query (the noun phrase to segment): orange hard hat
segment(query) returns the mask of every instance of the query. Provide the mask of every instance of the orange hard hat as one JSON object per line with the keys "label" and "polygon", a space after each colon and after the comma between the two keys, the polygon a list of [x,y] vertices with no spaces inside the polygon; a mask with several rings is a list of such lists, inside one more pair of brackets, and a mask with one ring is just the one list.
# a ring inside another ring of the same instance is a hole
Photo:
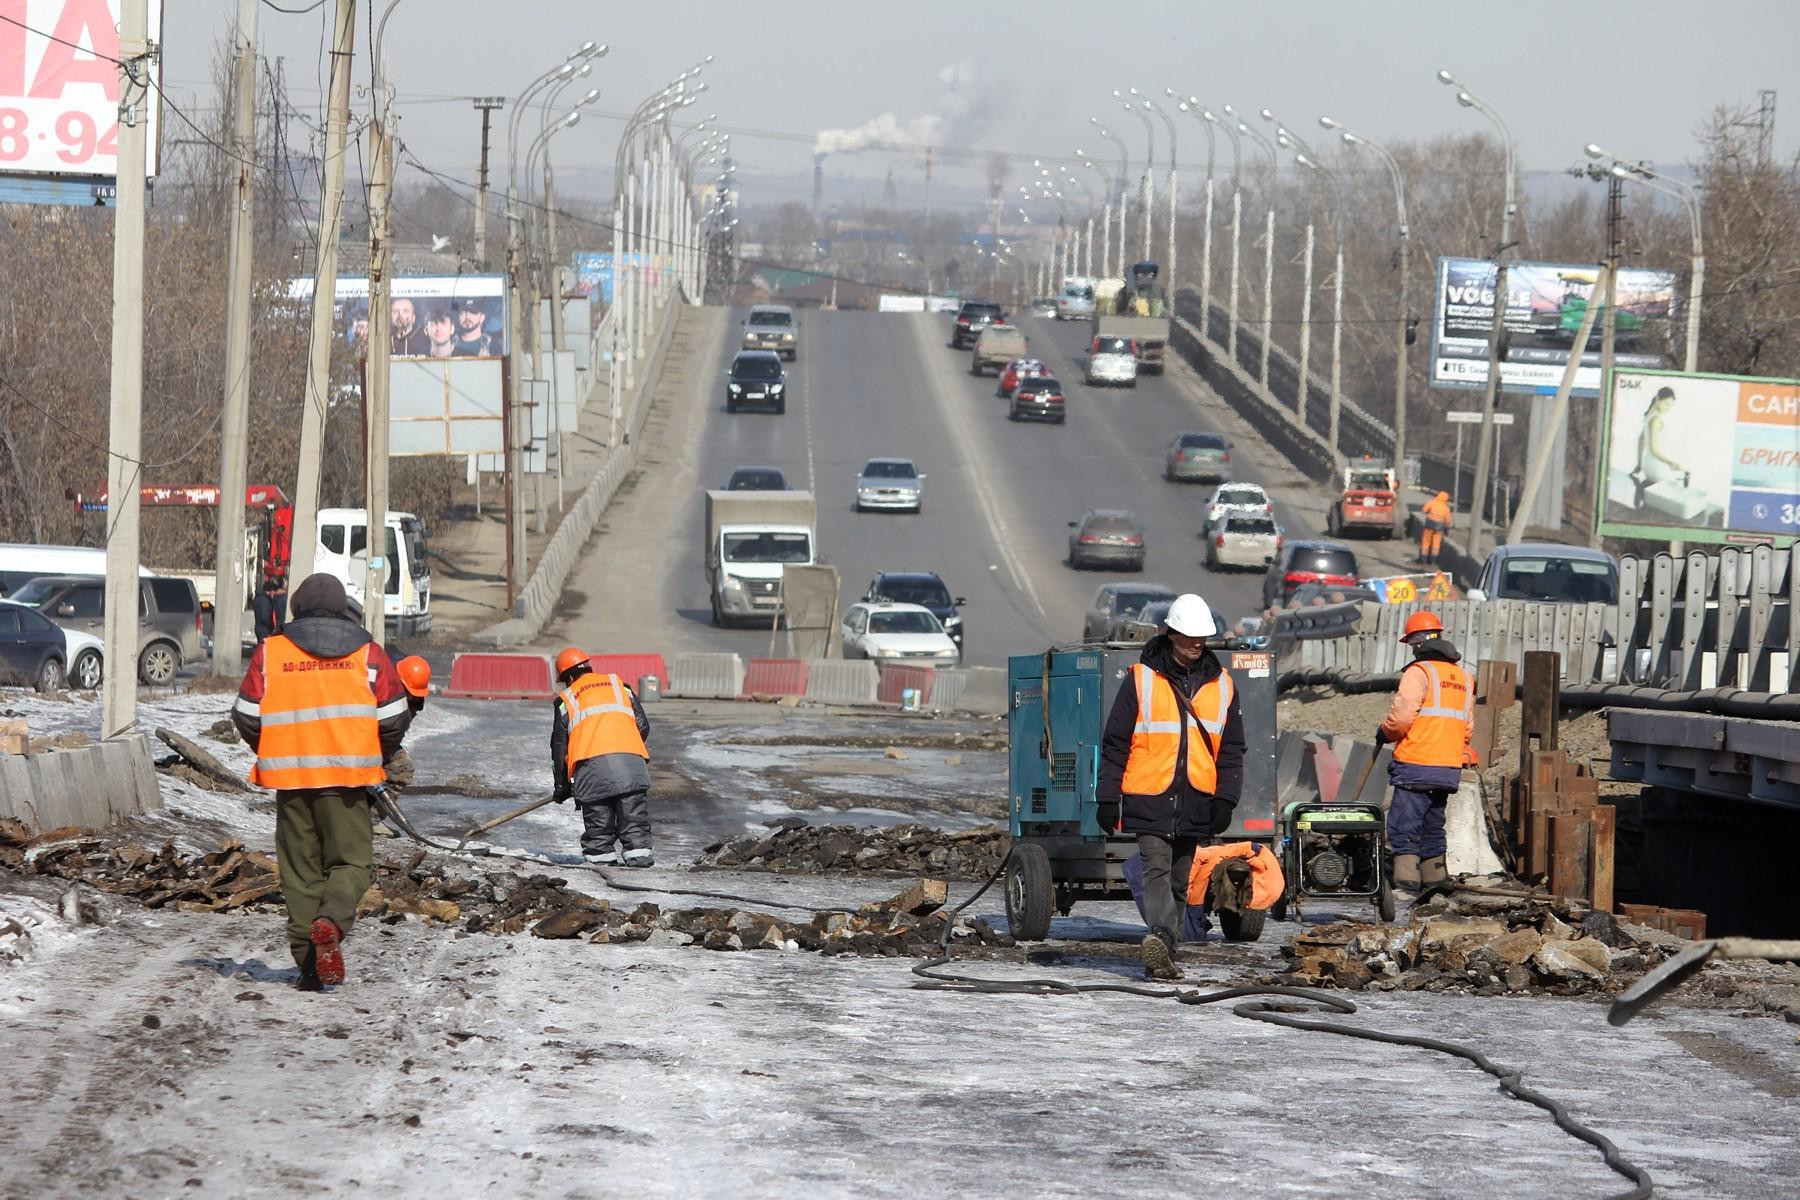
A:
{"label": "orange hard hat", "polygon": [[1422,633],[1441,634],[1444,630],[1443,623],[1434,612],[1422,611],[1413,614],[1407,619],[1401,640],[1405,641],[1415,635]]}
{"label": "orange hard hat", "polygon": [[556,673],[559,679],[576,667],[585,665],[590,657],[586,651],[574,646],[569,646],[560,651],[555,661]]}
{"label": "orange hard hat", "polygon": [[401,659],[396,665],[397,671],[408,693],[415,697],[423,698],[428,694],[432,674],[430,664],[420,656],[412,655]]}

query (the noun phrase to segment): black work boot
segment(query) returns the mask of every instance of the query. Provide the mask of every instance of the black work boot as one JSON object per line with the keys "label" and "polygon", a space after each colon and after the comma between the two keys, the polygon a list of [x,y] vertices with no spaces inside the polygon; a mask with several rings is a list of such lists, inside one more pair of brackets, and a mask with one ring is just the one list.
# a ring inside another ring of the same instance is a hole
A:
{"label": "black work boot", "polygon": [[1140,952],[1148,974],[1152,979],[1167,980],[1177,980],[1183,976],[1175,965],[1173,956],[1174,936],[1165,930],[1153,930],[1141,941]]}

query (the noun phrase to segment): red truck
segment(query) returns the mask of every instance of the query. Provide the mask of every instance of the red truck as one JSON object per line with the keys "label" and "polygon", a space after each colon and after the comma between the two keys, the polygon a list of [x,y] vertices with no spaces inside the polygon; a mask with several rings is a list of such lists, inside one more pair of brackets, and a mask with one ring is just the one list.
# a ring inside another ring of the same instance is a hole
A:
{"label": "red truck", "polygon": [[1342,490],[1328,513],[1327,523],[1330,536],[1341,537],[1357,532],[1380,538],[1393,538],[1397,485],[1393,469],[1366,455],[1345,467]]}

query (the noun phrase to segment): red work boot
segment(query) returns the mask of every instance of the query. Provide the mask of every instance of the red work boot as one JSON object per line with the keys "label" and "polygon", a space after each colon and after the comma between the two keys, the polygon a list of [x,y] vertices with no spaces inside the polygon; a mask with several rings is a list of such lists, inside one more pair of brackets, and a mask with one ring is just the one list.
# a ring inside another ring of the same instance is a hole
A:
{"label": "red work boot", "polygon": [[329,919],[321,917],[312,922],[310,937],[315,949],[314,968],[320,982],[327,985],[341,985],[345,980],[345,964],[340,946],[341,932],[336,924]]}

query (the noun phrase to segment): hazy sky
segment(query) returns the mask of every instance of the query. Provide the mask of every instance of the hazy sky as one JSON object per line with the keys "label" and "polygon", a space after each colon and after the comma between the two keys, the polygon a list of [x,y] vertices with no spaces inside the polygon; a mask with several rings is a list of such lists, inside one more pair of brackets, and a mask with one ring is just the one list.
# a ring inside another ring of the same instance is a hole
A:
{"label": "hazy sky", "polygon": [[[403,0],[388,25],[388,57],[403,116],[401,135],[421,161],[466,175],[477,154],[478,119],[465,96],[513,94],[588,37],[612,46],[589,82],[603,90],[595,115],[557,138],[558,163],[609,165],[623,112],[708,53],[717,57],[703,75],[711,87],[689,114],[718,113],[746,170],[792,172],[801,191],[818,131],[859,127],[890,114],[882,127],[971,150],[1068,157],[1078,145],[1110,165],[1118,158],[1088,124],[1093,113],[1126,138],[1133,163],[1143,163],[1145,129],[1109,95],[1133,85],[1161,100],[1166,85],[1248,114],[1267,106],[1306,137],[1326,141],[1316,117],[1326,111],[1374,139],[1427,137],[1486,129],[1482,115],[1459,107],[1434,72],[1448,67],[1510,122],[1526,169],[1556,169],[1572,164],[1590,139],[1624,155],[1677,164],[1693,157],[1695,128],[1716,104],[1753,104],[1759,87],[1781,87],[1800,36],[1800,2],[1791,0],[1516,0],[1503,4],[1447,0],[1350,0],[1282,3],[1140,0],[1125,6],[1063,0],[917,0],[886,6],[854,0],[597,4],[589,0]],[[165,79],[174,96],[208,96],[209,59],[234,18],[237,0],[165,0]],[[322,40],[334,0],[303,16],[262,9],[263,52],[284,57],[293,100],[316,113],[323,89]],[[872,153],[832,160],[833,173],[917,175],[906,156]],[[1785,158],[1800,144],[1800,87],[1790,86],[1776,125],[1776,150]],[[1204,166],[1206,139],[1194,119],[1175,113],[1182,166]],[[358,17],[356,80],[368,82],[367,3]],[[1157,158],[1167,159],[1167,137],[1157,125]],[[979,180],[982,154],[974,154],[968,180]]]}

